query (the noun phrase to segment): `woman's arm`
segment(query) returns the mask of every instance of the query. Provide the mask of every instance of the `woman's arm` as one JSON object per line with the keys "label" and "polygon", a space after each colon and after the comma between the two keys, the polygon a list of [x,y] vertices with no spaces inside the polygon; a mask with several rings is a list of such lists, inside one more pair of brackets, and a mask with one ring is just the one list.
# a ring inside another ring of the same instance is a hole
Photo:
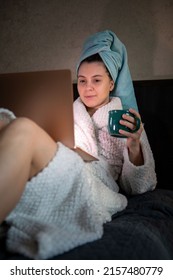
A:
{"label": "woman's arm", "polygon": [[[142,121],[140,127],[135,133],[131,133],[124,130],[120,130],[120,133],[125,136],[127,137],[127,143],[126,143],[128,151],[129,157],[129,159],[134,165],[139,166],[143,165],[144,164],[144,160],[142,151],[141,146],[140,139],[143,129]],[[124,125],[132,130],[135,128],[135,119],[131,116],[124,114],[123,116],[123,120],[120,121],[121,124]],[[129,111],[141,120],[140,114],[136,111],[133,109],[129,109]]]}
{"label": "woman's arm", "polygon": [[[129,152],[129,148],[126,146],[123,153],[124,161],[122,168],[121,174],[119,178],[119,182],[121,187],[126,193],[131,194],[138,194],[153,190],[156,186],[157,182],[157,179],[155,169],[155,164],[152,151],[149,143],[148,140],[145,130],[143,130],[140,139],[140,150],[141,150],[137,155],[137,160],[139,160],[137,164],[136,165],[136,161],[133,161]],[[142,157],[142,165],[138,164],[141,159],[141,155]]]}

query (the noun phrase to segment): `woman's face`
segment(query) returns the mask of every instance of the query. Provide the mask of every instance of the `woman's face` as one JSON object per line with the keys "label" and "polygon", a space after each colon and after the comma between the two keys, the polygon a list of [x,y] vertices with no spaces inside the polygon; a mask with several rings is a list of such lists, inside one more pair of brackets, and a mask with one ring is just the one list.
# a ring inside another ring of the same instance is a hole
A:
{"label": "woman's face", "polygon": [[88,113],[92,115],[96,110],[109,102],[109,94],[112,89],[113,89],[114,85],[114,84],[113,80],[111,80],[103,62],[83,62],[80,66],[78,72],[78,78],[77,85],[79,94],[82,101],[85,105],[87,109]]}

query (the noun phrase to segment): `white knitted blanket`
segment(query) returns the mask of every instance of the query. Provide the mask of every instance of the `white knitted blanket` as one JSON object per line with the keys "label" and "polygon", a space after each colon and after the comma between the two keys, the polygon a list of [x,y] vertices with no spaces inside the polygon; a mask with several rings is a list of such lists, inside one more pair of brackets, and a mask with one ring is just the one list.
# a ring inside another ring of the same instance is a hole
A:
{"label": "white knitted blanket", "polygon": [[[103,231],[103,224],[111,219],[112,214],[122,210],[126,207],[127,201],[125,197],[117,192],[118,188],[114,180],[108,177],[103,165],[96,163],[84,163],[82,159],[74,152],[59,143],[59,148],[57,154],[47,167],[29,182],[27,183],[26,188],[20,201],[16,207],[7,218],[7,222],[11,224],[8,234],[7,245],[9,250],[21,253],[31,258],[38,259],[47,259],[67,251],[79,245],[101,238]],[[107,181],[107,185],[103,182]]]}
{"label": "white knitted blanket", "polygon": [[101,160],[90,163],[86,163],[74,152],[59,143],[59,149],[53,160],[35,177],[31,181],[27,183],[25,190],[21,199],[17,206],[7,218],[7,220],[11,225],[8,235],[7,244],[9,250],[22,253],[32,258],[39,259],[46,259],[65,252],[75,247],[95,240],[101,238],[103,231],[103,224],[111,220],[111,215],[126,208],[127,202],[125,197],[118,193],[119,188],[116,182],[117,178],[120,178],[121,186],[126,192],[134,194],[141,193],[155,188],[156,182],[156,176],[154,168],[154,160],[152,154],[145,132],[141,135],[141,144],[144,160],[144,166],[135,166],[129,161],[128,152],[126,147],[125,140],[112,137],[109,136],[107,129],[108,110],[122,107],[119,99],[113,98],[110,103],[102,107],[90,118],[85,108],[82,104],[79,99],[74,103],[75,137],[77,144],[87,151],[98,157]]}

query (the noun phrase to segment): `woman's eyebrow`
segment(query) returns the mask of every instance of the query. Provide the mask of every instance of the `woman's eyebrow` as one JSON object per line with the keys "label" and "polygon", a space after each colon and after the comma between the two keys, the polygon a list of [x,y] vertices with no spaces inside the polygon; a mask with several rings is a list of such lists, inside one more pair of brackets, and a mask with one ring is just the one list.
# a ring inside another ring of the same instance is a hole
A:
{"label": "woman's eyebrow", "polygon": [[102,77],[104,75],[98,74],[97,74],[92,77]]}
{"label": "woman's eyebrow", "polygon": [[[97,75],[93,75],[92,78],[99,77],[103,77],[103,75],[99,74],[95,74]],[[78,78],[85,78],[85,76],[83,75],[78,75]]]}

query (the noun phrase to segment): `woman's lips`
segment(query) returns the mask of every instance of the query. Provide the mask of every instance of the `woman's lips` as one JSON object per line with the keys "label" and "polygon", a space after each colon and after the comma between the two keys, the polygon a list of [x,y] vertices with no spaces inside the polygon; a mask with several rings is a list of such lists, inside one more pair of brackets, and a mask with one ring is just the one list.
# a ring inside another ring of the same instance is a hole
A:
{"label": "woman's lips", "polygon": [[91,96],[86,96],[83,98],[90,99],[91,99],[97,96],[93,95],[89,95]]}

